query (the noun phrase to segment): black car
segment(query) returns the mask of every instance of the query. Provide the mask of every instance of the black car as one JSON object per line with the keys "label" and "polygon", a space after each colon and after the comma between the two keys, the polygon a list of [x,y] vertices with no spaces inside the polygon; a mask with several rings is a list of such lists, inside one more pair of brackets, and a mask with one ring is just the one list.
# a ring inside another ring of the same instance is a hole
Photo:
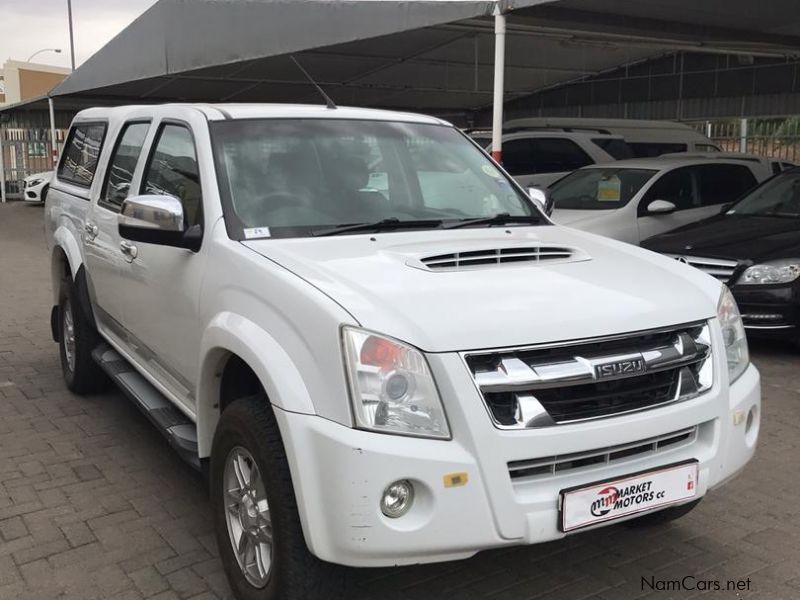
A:
{"label": "black car", "polygon": [[782,337],[800,344],[800,167],[773,177],[747,193],[744,197],[715,216],[643,241],[642,247],[668,255],[702,270],[726,283],[731,289],[737,301],[749,336]]}

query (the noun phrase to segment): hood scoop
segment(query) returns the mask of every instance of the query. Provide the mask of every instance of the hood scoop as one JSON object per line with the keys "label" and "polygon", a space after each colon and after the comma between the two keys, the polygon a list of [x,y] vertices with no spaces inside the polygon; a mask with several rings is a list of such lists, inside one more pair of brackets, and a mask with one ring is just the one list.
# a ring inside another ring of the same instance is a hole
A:
{"label": "hood scoop", "polygon": [[479,249],[467,249],[450,253],[419,257],[417,265],[410,261],[409,265],[432,271],[450,271],[483,269],[523,263],[561,263],[591,260],[589,256],[584,252],[574,248],[561,246],[539,245],[508,245],[510,246]]}

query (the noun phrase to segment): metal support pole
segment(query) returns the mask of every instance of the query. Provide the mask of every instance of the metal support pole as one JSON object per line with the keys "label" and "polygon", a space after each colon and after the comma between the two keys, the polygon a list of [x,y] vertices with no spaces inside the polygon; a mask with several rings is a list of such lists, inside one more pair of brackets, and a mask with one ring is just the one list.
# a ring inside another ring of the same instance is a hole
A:
{"label": "metal support pole", "polygon": [[743,118],[740,122],[740,152],[745,153],[747,152],[748,138],[748,118]]}
{"label": "metal support pole", "polygon": [[0,201],[5,204],[7,200],[6,195],[5,161],[5,158],[3,145],[5,134],[5,129],[0,129]]}
{"label": "metal support pole", "polygon": [[492,134],[492,157],[498,162],[502,162],[502,134],[503,118],[505,51],[506,19],[505,15],[501,13],[499,7],[495,7],[495,49],[494,82],[493,117]]}
{"label": "metal support pole", "polygon": [[69,31],[70,52],[71,56],[71,68],[73,72],[75,69],[75,58],[74,39],[73,28],[72,7],[71,0],[67,0],[68,13]]}
{"label": "metal support pole", "polygon": [[56,131],[54,109],[54,103],[52,97],[48,97],[51,140],[51,156],[53,169],[56,168],[58,157],[58,149],[56,137]]}

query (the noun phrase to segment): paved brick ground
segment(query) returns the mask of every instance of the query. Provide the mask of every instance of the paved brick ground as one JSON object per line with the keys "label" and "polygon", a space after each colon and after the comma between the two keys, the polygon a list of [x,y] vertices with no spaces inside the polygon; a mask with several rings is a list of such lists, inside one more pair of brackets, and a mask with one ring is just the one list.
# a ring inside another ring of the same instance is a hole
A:
{"label": "paved brick ground", "polygon": [[[54,599],[227,598],[231,596],[217,558],[203,482],[173,454],[164,441],[120,394],[82,398],[71,395],[62,385],[55,345],[49,340],[48,319],[50,304],[49,265],[42,236],[42,209],[17,203],[0,206],[0,599]],[[787,600],[800,597],[800,465],[800,357],[788,348],[756,347],[753,353],[764,377],[765,419],[759,453],[743,475],[723,490],[712,494],[680,523],[644,532],[615,527],[536,547],[487,552],[466,561],[412,568],[371,570],[354,573],[352,599],[406,600],[411,599],[566,599],[689,598],[700,592],[654,592],[642,587],[642,577],[666,580],[692,575],[699,580],[751,579],[750,591],[709,594],[715,597]]]}

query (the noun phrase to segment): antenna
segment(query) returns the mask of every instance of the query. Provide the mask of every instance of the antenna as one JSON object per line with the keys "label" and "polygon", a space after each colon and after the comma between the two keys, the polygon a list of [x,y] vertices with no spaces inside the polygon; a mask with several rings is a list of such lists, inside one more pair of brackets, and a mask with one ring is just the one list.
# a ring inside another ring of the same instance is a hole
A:
{"label": "antenna", "polygon": [[338,109],[334,102],[316,82],[311,76],[303,67],[297,59],[291,54],[289,57],[308,80],[317,90],[324,99],[325,99],[327,108],[330,109]]}

